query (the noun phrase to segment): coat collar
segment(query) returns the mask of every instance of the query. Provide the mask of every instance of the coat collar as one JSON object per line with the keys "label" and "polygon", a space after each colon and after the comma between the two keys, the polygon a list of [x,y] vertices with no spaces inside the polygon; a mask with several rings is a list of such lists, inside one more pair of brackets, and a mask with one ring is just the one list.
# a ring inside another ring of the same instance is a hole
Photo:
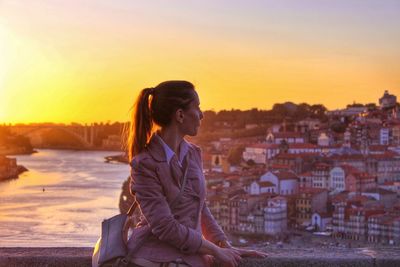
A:
{"label": "coat collar", "polygon": [[[167,154],[165,150],[163,142],[159,136],[157,136],[157,133],[153,133],[147,146],[147,149],[150,154],[153,158],[154,159],[159,162],[168,162],[167,158]],[[187,152],[189,151],[190,145],[184,138],[180,147],[181,152],[183,157],[186,156]]]}

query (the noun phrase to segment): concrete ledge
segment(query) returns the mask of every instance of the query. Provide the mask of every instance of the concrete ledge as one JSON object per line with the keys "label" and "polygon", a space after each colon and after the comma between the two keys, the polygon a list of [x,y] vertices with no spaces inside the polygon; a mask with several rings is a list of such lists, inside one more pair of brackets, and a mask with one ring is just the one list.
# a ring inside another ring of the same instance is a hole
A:
{"label": "concrete ledge", "polygon": [[[341,266],[346,267],[355,266],[370,267],[368,266],[391,267],[400,266],[400,248],[383,248],[379,249],[373,248],[342,249],[334,248],[286,248],[282,249],[274,248],[263,248],[271,255],[266,259],[244,259],[239,267],[273,267],[277,266],[292,267],[318,267]],[[90,267],[92,248],[70,248],[0,248],[0,267],[40,267],[44,266],[49,267]]]}

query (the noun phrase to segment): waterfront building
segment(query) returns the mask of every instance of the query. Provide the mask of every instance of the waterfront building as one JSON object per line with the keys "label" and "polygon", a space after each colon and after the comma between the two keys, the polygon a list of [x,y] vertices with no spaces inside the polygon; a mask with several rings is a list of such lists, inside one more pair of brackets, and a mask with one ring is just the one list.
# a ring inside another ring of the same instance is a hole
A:
{"label": "waterfront building", "polygon": [[331,224],[332,220],[332,215],[324,212],[315,212],[312,214],[312,218],[310,224],[313,225],[315,230],[318,231],[326,231],[328,226]]}
{"label": "waterfront building", "polygon": [[295,204],[296,214],[296,221],[297,225],[301,225],[306,226],[311,224],[311,217],[313,213],[318,212],[327,212],[327,204],[328,192],[326,189],[314,188],[301,188],[299,192],[296,196]]}
{"label": "waterfront building", "polygon": [[278,196],[267,200],[267,204],[264,209],[265,225],[265,233],[269,235],[276,235],[284,233],[287,231],[287,226],[288,222],[287,217],[287,199],[281,196]]}

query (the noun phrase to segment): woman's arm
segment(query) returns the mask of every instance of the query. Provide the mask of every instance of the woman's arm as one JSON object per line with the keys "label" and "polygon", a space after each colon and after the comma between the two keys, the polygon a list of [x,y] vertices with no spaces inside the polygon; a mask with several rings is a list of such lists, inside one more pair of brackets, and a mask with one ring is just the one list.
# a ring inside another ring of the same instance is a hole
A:
{"label": "woman's arm", "polygon": [[208,240],[216,244],[219,242],[228,240],[225,234],[214,218],[206,204],[205,202],[201,213],[201,224],[203,236]]}

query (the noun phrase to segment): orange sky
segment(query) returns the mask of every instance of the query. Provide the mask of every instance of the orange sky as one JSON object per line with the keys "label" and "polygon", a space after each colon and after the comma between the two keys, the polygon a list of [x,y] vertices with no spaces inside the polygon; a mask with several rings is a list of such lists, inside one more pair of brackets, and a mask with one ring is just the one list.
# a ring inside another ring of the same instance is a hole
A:
{"label": "orange sky", "polygon": [[386,89],[400,97],[400,11],[400,1],[314,1],[310,0],[254,1],[176,1],[172,0],[144,1],[75,1],[54,0],[34,1],[4,0],[0,3],[0,123],[33,122],[76,122],[125,121],[129,119],[129,109],[141,88],[152,86],[169,79],[185,79],[193,82],[198,88],[202,108],[218,110],[235,108],[244,109],[254,108],[269,109],[275,103],[284,101],[322,103],[330,109],[341,108],[354,101],[363,103],[376,102]]}

